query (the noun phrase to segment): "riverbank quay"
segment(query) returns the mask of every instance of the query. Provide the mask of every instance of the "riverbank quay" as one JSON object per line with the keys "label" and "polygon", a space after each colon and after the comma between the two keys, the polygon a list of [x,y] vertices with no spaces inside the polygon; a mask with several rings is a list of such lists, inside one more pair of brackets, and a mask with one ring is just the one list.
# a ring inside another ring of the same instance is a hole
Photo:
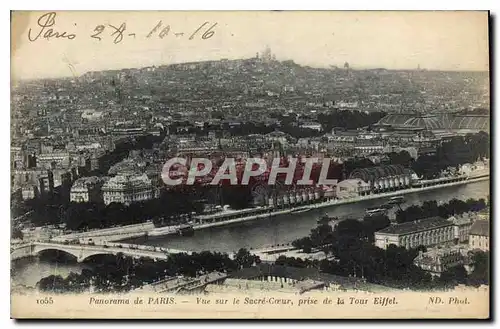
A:
{"label": "riverbank quay", "polygon": [[99,229],[83,232],[77,232],[58,236],[51,239],[51,241],[64,243],[65,241],[82,240],[87,240],[91,239],[95,242],[116,241],[140,237],[146,235],[147,233],[155,228],[154,224],[151,222],[144,223],[115,227],[103,229]]}
{"label": "riverbank quay", "polygon": [[[489,173],[462,180],[449,182],[442,178],[433,180],[427,180],[412,188],[368,195],[345,199],[336,199],[284,209],[277,209],[273,207],[262,207],[239,210],[238,211],[232,210],[216,214],[214,219],[210,222],[204,222],[210,215],[195,216],[191,226],[196,231],[214,227],[231,225],[288,214],[292,214],[296,209],[306,207],[313,209],[332,208],[337,206],[355,203],[365,201],[392,197],[440,189],[448,187],[463,185],[489,180]],[[91,239],[94,241],[120,241],[147,236],[153,236],[158,237],[178,234],[178,230],[183,225],[177,225],[162,227],[155,227],[151,221],[146,223],[103,229],[94,230],[86,232],[80,232],[54,237],[51,241],[62,242],[69,240]]]}
{"label": "riverbank quay", "polygon": [[[489,180],[489,175],[486,175],[466,180],[446,183],[441,183],[437,185],[433,185],[414,187],[407,189],[369,195],[361,196],[355,198],[331,200],[308,205],[312,209],[318,209],[327,208],[354,203],[370,200],[373,200],[398,196],[403,196],[408,194],[434,190],[443,188],[468,184],[482,181]],[[297,207],[285,209],[273,210],[276,208],[266,207],[262,207],[255,210],[262,213],[255,215],[249,215],[210,223],[194,224],[193,227],[194,230],[200,230],[213,227],[222,226],[251,221],[272,217],[285,214],[291,214]],[[153,235],[162,235],[162,228],[158,229],[155,229]],[[172,234],[172,229],[164,228],[165,235]],[[235,216],[235,213],[228,213],[228,216]],[[427,181],[428,185],[432,183],[432,181]],[[440,180],[435,181],[440,182]]]}

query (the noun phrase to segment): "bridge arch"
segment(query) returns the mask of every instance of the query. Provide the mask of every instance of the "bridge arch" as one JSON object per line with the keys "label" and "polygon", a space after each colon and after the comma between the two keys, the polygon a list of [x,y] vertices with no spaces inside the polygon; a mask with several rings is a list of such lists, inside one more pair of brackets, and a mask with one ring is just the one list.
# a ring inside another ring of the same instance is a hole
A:
{"label": "bridge arch", "polygon": [[99,255],[116,255],[121,253],[127,256],[131,256],[135,258],[143,257],[157,259],[167,259],[171,253],[178,253],[182,251],[174,250],[164,250],[161,248],[155,248],[152,250],[146,246],[141,246],[133,248],[122,247],[122,245],[116,246],[77,245],[73,244],[38,243],[33,243],[28,245],[20,246],[11,250],[11,259],[16,259],[28,256],[33,256],[51,250],[70,255],[76,258],[79,263],[91,257]]}
{"label": "bridge arch", "polygon": [[64,250],[59,248],[51,247],[53,246],[48,246],[46,247],[35,247],[33,253],[34,256],[38,256],[42,255],[46,252],[54,251],[63,254],[68,255],[76,259],[77,260],[78,259],[78,255],[73,252],[71,251],[73,250]]}
{"label": "bridge arch", "polygon": [[36,245],[33,251],[33,255],[39,255],[45,251],[52,250],[71,255],[71,256],[75,257],[78,262],[81,262],[92,256],[103,254],[101,255],[110,255],[117,254],[107,250],[106,249],[102,250],[88,250],[77,248],[64,248],[68,245],[61,245],[60,247],[52,245],[45,246],[43,245]]}
{"label": "bridge arch", "polygon": [[[84,252],[78,260],[80,262],[90,261],[93,258],[97,256],[117,256],[119,252],[107,251],[93,251],[88,252]],[[123,255],[127,256],[126,254]]]}

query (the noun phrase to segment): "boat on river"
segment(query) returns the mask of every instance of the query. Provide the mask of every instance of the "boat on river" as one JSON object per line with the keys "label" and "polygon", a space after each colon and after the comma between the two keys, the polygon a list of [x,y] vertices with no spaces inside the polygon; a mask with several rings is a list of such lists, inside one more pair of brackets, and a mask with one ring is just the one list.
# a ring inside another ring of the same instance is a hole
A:
{"label": "boat on river", "polygon": [[311,210],[312,208],[308,206],[303,206],[305,207],[299,207],[294,209],[289,213],[294,214],[303,213]]}
{"label": "boat on river", "polygon": [[389,199],[388,204],[391,204],[396,205],[404,203],[404,197],[402,196],[394,196]]}
{"label": "boat on river", "polygon": [[369,216],[370,215],[384,214],[387,210],[386,208],[379,206],[375,207],[371,207],[366,210],[366,212]]}
{"label": "boat on river", "polygon": [[193,236],[195,231],[193,225],[184,225],[180,227],[176,230],[176,233],[181,236]]}
{"label": "boat on river", "polygon": [[[394,192],[384,192],[370,195],[343,199],[327,200],[308,205],[299,206],[291,208],[279,208],[272,206],[263,206],[238,210],[226,209],[218,212],[193,216],[194,227],[197,230],[206,228],[256,220],[265,219],[283,214],[289,214],[294,215],[307,212],[311,210],[360,202],[367,200],[384,199],[392,200],[392,202],[366,209],[366,214],[370,216],[377,214],[385,214],[395,206],[395,202],[404,202],[403,196],[394,196]],[[398,194],[407,193],[414,193],[422,191],[438,189],[438,188],[455,185],[468,184],[464,181],[450,182],[444,182],[440,179],[431,181],[436,184],[430,186],[431,180],[424,183],[428,186],[417,186],[403,190],[396,191]],[[184,231],[179,231],[177,227],[164,227],[151,230],[149,236],[156,236],[174,234],[184,234]],[[186,229],[186,233],[191,234],[189,229]],[[477,180],[485,180],[486,178]]]}

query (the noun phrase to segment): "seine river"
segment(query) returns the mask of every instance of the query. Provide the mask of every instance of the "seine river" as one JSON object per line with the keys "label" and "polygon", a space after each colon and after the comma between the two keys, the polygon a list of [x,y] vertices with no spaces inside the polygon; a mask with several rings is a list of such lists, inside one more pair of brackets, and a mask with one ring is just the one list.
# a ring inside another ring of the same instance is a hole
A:
{"label": "seine river", "polygon": [[[364,216],[366,208],[383,204],[387,200],[380,199],[362,201],[358,203],[348,204],[313,210],[299,214],[288,214],[266,219],[227,226],[209,228],[195,232],[193,237],[172,236],[134,239],[126,242],[167,247],[184,250],[199,251],[208,250],[224,252],[233,252],[243,247],[256,249],[290,242],[297,238],[308,235],[311,229],[315,227],[318,218],[325,213],[340,218],[358,218]],[[12,270],[13,283],[34,286],[40,278],[53,274],[65,276],[72,272],[79,272],[83,269],[83,265],[75,263],[60,263],[38,260],[32,261],[23,260],[14,262]],[[418,204],[430,200],[438,200],[438,202],[446,202],[454,198],[465,200],[469,198],[487,198],[490,192],[488,180],[475,183],[404,195],[405,204],[401,205],[403,209],[409,205]]]}

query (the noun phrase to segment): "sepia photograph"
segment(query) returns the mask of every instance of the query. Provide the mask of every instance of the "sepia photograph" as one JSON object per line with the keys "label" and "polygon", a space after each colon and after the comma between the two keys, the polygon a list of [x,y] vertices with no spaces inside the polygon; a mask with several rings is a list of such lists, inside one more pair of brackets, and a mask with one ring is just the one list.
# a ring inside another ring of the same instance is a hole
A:
{"label": "sepia photograph", "polygon": [[12,318],[139,319],[458,319],[490,319],[490,162],[491,156],[489,11],[11,11],[10,188],[10,282]]}

